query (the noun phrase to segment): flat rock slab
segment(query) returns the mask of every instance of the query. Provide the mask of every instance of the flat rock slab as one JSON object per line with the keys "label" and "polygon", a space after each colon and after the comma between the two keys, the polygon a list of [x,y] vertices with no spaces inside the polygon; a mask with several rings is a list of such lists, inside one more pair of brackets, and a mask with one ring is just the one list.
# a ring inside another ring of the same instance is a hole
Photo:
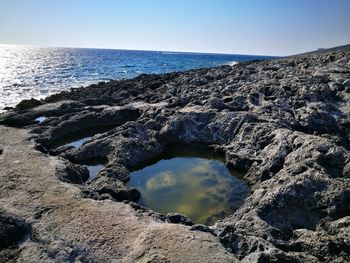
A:
{"label": "flat rock slab", "polygon": [[8,212],[13,213],[26,219],[27,224],[31,225],[31,238],[23,241],[20,245],[19,251],[13,260],[19,262],[122,262],[236,262],[234,256],[226,251],[217,238],[208,233],[190,230],[188,226],[165,223],[136,211],[127,204],[108,200],[100,201],[81,197],[80,189],[74,185],[58,180],[55,173],[63,164],[61,160],[33,150],[34,143],[28,139],[29,135],[26,130],[0,126],[0,145],[4,152],[0,156],[1,167],[0,174],[0,205]]}

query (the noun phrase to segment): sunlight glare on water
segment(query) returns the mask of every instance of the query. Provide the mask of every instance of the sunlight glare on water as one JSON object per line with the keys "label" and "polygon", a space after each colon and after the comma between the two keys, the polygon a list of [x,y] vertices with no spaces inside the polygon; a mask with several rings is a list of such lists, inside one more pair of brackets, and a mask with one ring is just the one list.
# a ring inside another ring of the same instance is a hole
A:
{"label": "sunlight glare on water", "polygon": [[77,87],[84,86],[101,81],[107,81],[111,79],[121,79],[132,78],[144,73],[148,74],[153,73],[162,73],[229,64],[233,61],[243,61],[261,58],[263,57],[240,55],[225,55],[146,51],[69,48],[55,48],[13,45],[0,45],[0,111],[5,107],[15,106],[20,100],[33,98],[40,99],[63,90],[67,90],[73,87]]}

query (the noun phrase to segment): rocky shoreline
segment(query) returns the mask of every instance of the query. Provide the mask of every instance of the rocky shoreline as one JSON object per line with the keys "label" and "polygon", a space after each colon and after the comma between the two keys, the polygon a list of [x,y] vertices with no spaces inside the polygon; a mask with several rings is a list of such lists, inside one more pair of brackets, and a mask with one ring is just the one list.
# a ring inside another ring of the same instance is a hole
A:
{"label": "rocky shoreline", "polygon": [[[110,81],[53,95],[42,101],[33,100],[23,101],[14,109],[0,116],[0,190],[0,261],[31,262],[345,262],[350,260],[350,50],[244,63],[231,66],[157,75],[143,75],[131,80]],[[165,146],[171,143],[201,144],[223,154],[228,167],[243,170],[252,192],[240,209],[230,216],[212,226],[196,225],[184,216],[176,214],[163,215],[137,204],[140,197],[138,190],[128,187],[129,171],[137,165],[161,154]],[[91,130],[97,130],[79,147],[68,146],[53,147],[56,142],[72,134],[83,136]],[[89,174],[86,164],[95,159],[104,159],[105,166],[92,181],[86,182]],[[38,117],[45,117],[40,123]]]}

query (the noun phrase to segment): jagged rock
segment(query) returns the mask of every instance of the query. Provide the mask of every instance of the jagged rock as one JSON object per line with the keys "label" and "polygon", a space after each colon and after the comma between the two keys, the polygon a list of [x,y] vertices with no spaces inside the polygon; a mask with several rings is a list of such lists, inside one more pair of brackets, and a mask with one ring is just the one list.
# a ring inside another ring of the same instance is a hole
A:
{"label": "jagged rock", "polygon": [[27,110],[38,106],[42,104],[43,102],[40,101],[33,98],[32,98],[28,100],[23,100],[19,103],[16,105],[15,109],[19,111]]}
{"label": "jagged rock", "polygon": [[214,235],[215,235],[214,231],[207,226],[202,224],[196,224],[191,226],[191,230],[198,231],[200,231],[210,233]]}
{"label": "jagged rock", "polygon": [[219,110],[223,110],[223,109],[227,108],[226,104],[220,99],[216,97],[212,98],[211,98],[209,102],[210,106],[215,109]]}
{"label": "jagged rock", "polygon": [[166,220],[171,223],[181,224],[188,225],[193,225],[193,222],[187,217],[183,215],[176,213],[168,213],[166,216]]}
{"label": "jagged rock", "polygon": [[17,246],[18,242],[23,238],[27,231],[27,228],[25,224],[25,220],[22,219],[5,213],[4,211],[0,210],[0,250],[2,250],[8,248],[12,246]]}
{"label": "jagged rock", "polygon": [[[240,63],[232,67],[228,66],[159,75],[142,75],[134,79],[104,82],[56,94],[45,99],[42,105],[21,112],[12,110],[0,116],[0,123],[11,126],[20,126],[24,129],[0,128],[6,134],[0,137],[4,170],[0,170],[0,184],[3,202],[10,209],[26,210],[24,216],[38,215],[38,207],[51,203],[49,210],[33,218],[39,222],[33,226],[39,229],[31,247],[24,248],[21,256],[39,258],[49,257],[57,261],[105,261],[108,256],[122,262],[143,261],[160,261],[243,262],[350,262],[349,224],[350,208],[350,121],[349,50],[330,53],[298,56],[274,60]],[[244,171],[244,178],[252,188],[252,193],[235,213],[209,227],[193,224],[186,216],[175,214],[162,215],[135,203],[141,198],[138,191],[127,186],[130,171],[160,154],[168,144],[204,144],[224,153],[227,166]],[[54,150],[52,144],[68,135],[78,135],[86,129],[92,130],[102,127],[106,129],[93,135],[79,147],[62,146]],[[84,183],[88,176],[85,166],[71,163],[85,163],[100,158],[106,161],[105,166],[91,182]],[[40,116],[48,116],[47,120],[39,125],[34,119]],[[16,194],[25,192],[34,204]],[[27,137],[38,143],[35,152]],[[47,167],[33,166],[38,161],[48,163]],[[44,155],[45,148],[60,157]],[[80,185],[63,184],[58,179]],[[15,168],[12,161],[15,157],[18,162]],[[41,179],[33,183],[33,176]],[[6,147],[13,142],[17,147]],[[77,207],[71,207],[72,199]],[[27,155],[30,160],[22,160]]]}
{"label": "jagged rock", "polygon": [[63,181],[72,183],[77,184],[83,184],[89,177],[89,172],[87,168],[85,166],[77,164],[73,164],[67,161],[65,166],[62,168],[58,169],[57,174],[58,178]]}
{"label": "jagged rock", "polygon": [[89,185],[86,192],[89,196],[98,199],[106,199],[102,196],[107,193],[110,197],[116,201],[122,201],[127,200],[131,201],[136,202],[140,199],[141,194],[137,189],[133,188],[126,187],[122,182],[111,178],[103,176],[99,176],[99,177],[92,181]]}
{"label": "jagged rock", "polygon": [[42,144],[38,143],[37,143],[34,148],[39,151],[44,153],[48,153],[49,152],[46,147],[45,148]]}
{"label": "jagged rock", "polygon": [[116,166],[117,165],[109,165],[109,166],[105,168],[101,173],[100,171],[100,176],[102,176],[111,177],[119,180],[123,182],[128,182],[129,180],[129,171],[124,166],[120,165]]}
{"label": "jagged rock", "polygon": [[21,218],[6,213],[2,210],[0,210],[0,262],[11,262],[15,260],[20,252],[19,243],[24,240],[25,236],[30,234],[30,226]]}

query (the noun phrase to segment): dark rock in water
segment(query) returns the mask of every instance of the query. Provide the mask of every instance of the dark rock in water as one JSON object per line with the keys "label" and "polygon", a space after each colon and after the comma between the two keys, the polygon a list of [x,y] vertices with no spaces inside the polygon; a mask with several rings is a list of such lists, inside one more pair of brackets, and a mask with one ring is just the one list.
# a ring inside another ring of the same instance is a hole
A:
{"label": "dark rock in water", "polygon": [[139,201],[141,194],[137,189],[126,187],[122,182],[108,177],[103,176],[99,176],[91,182],[85,191],[85,194],[95,199],[104,199],[103,195],[107,194],[114,200],[119,202],[122,201],[127,200],[135,202]]}
{"label": "dark rock in water", "polygon": [[166,216],[166,220],[171,223],[180,224],[189,225],[189,226],[193,225],[193,222],[187,217],[183,215],[176,213],[168,213]]}
{"label": "dark rock in water", "polygon": [[57,173],[58,178],[63,181],[72,183],[77,184],[83,184],[89,177],[89,172],[87,168],[85,166],[77,164],[73,164],[67,161],[65,166],[63,170],[58,170]]}
{"label": "dark rock in water", "polygon": [[124,166],[120,165],[116,166],[117,165],[111,165],[107,167],[101,172],[100,173],[101,176],[111,177],[119,180],[123,182],[127,182],[129,179],[129,172]]}

